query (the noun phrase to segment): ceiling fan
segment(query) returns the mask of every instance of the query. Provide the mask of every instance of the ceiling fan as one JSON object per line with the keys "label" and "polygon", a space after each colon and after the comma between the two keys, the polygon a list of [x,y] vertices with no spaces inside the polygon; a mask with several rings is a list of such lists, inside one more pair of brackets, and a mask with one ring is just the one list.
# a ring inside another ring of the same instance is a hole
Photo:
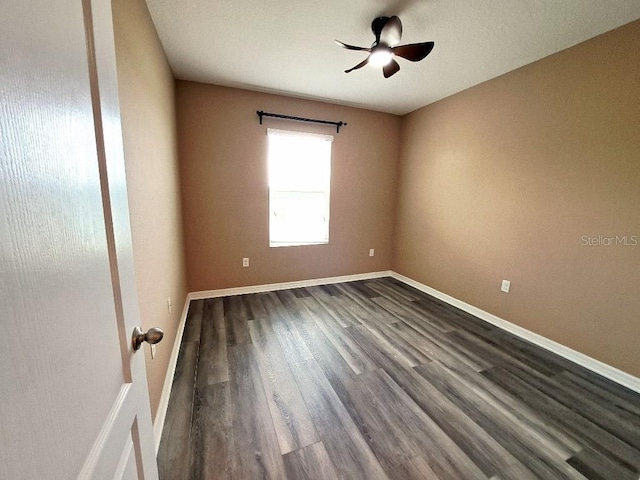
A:
{"label": "ceiling fan", "polygon": [[365,51],[370,52],[366,59],[354,67],[344,71],[347,73],[363,67],[369,63],[383,68],[383,74],[385,78],[389,78],[400,70],[400,66],[394,59],[394,57],[401,57],[414,62],[424,59],[432,50],[434,46],[434,42],[427,42],[403,45],[396,45],[400,42],[402,34],[402,23],[397,16],[388,17],[384,16],[375,18],[370,26],[376,39],[370,48],[354,46],[335,40],[338,45],[350,50]]}

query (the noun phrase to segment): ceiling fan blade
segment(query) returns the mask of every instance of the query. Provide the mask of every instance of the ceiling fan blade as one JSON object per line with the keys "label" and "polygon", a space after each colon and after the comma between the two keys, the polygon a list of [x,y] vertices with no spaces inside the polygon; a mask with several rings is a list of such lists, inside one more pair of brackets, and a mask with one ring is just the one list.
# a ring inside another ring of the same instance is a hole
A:
{"label": "ceiling fan blade", "polygon": [[404,58],[411,61],[415,62],[419,61],[423,59],[431,52],[434,47],[434,42],[426,42],[422,43],[410,44],[392,47],[392,51],[394,55]]}
{"label": "ceiling fan blade", "polygon": [[340,45],[344,48],[351,50],[364,51],[370,51],[371,49],[369,48],[354,46],[346,44],[338,40],[334,40],[336,44]]}
{"label": "ceiling fan blade", "polygon": [[400,70],[400,66],[396,61],[392,59],[389,64],[383,66],[383,74],[385,78],[389,78]]}
{"label": "ceiling fan blade", "polygon": [[375,41],[376,44],[380,42],[380,36],[383,28],[389,19],[389,17],[377,17],[372,21],[371,28],[376,40]]}
{"label": "ceiling fan blade", "polygon": [[386,21],[381,30],[379,40],[380,42],[389,46],[397,45],[400,41],[402,36],[402,24],[398,16],[392,16]]}
{"label": "ceiling fan blade", "polygon": [[366,57],[364,61],[353,67],[351,69],[345,70],[345,73],[349,73],[354,70],[361,68],[368,64],[369,60],[369,56]]}

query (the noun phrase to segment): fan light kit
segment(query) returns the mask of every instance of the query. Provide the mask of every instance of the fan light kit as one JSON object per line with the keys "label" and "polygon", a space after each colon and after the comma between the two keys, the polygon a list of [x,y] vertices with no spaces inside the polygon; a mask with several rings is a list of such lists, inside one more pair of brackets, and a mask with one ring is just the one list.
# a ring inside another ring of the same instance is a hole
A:
{"label": "fan light kit", "polygon": [[369,58],[369,63],[375,66],[384,66],[390,63],[393,58],[393,54],[390,48],[383,45],[378,45],[374,50],[373,48]]}
{"label": "fan light kit", "polygon": [[422,60],[431,52],[434,46],[434,42],[427,42],[403,45],[398,45],[401,39],[402,33],[402,24],[400,20],[396,15],[391,17],[378,17],[373,20],[371,27],[375,40],[370,48],[354,46],[335,40],[338,45],[350,50],[365,51],[370,52],[366,59],[350,69],[344,71],[347,73],[360,68],[370,63],[375,66],[382,66],[384,78],[389,78],[400,70],[400,65],[395,61],[394,57],[400,57],[415,62]]}

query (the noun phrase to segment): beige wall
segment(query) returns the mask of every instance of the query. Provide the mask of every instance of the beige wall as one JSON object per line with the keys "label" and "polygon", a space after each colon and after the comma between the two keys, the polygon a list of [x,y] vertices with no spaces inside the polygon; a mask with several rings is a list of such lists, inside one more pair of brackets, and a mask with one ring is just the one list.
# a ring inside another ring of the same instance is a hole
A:
{"label": "beige wall", "polygon": [[[401,168],[394,268],[398,272],[636,376],[640,375],[640,246],[583,246],[583,236],[595,237],[640,236],[640,22],[636,22],[424,108],[403,118]],[[500,293],[501,279],[511,279],[511,294]]]}
{"label": "beige wall", "polygon": [[[174,81],[144,0],[112,0],[120,98],[136,280],[143,329],[161,327],[166,336],[158,347],[156,358],[151,361],[148,345],[144,346],[153,419],[155,417],[180,317],[186,296],[186,287],[177,157],[174,93]],[[170,296],[173,304],[172,313],[168,313],[167,301]]]}
{"label": "beige wall", "polygon": [[[391,266],[394,205],[397,176],[400,118],[392,115],[311,101],[189,82],[177,81],[177,112],[185,226],[185,242],[189,290],[194,291],[263,284],[386,270]],[[267,149],[267,127],[333,134],[330,228],[330,243],[325,245],[270,248],[268,236],[268,191],[266,161]],[[256,110],[345,122],[349,124],[338,134],[330,127],[268,119],[260,126]],[[250,268],[242,268],[242,257],[250,257]],[[375,257],[368,257],[369,248],[375,248]]]}
{"label": "beige wall", "polygon": [[[583,237],[640,235],[640,135],[638,124],[640,22],[634,23],[412,113],[402,119],[391,115],[329,104],[182,81],[176,83],[177,106],[174,112],[172,77],[143,1],[114,0],[116,38],[137,282],[144,327],[161,326],[168,333],[155,361],[147,360],[152,408],[155,414],[185,292],[185,255],[190,291],[261,284],[378,271],[389,268],[630,373],[640,375],[635,349],[640,342],[640,246],[583,246]],[[281,248],[268,248],[268,194],[266,176],[266,127],[331,133],[326,127],[272,120],[259,126],[255,110],[345,121],[349,123],[333,144],[330,245]],[[185,225],[185,241],[182,245],[178,175],[182,175],[182,213]],[[502,278],[512,280],[511,294],[498,291]],[[173,315],[167,315],[166,298],[173,297]],[[242,256],[251,258],[250,268],[241,268]],[[369,248],[376,248],[376,257],[368,257]],[[178,173],[176,147],[181,159]]]}

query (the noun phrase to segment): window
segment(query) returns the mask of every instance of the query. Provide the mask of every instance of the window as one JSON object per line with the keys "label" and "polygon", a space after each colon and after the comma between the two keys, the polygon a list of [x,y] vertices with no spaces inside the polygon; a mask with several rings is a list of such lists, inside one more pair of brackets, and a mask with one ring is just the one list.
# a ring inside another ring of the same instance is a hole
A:
{"label": "window", "polygon": [[318,244],[327,244],[329,239],[329,225],[331,150],[332,136],[268,129],[269,223],[270,247]]}

